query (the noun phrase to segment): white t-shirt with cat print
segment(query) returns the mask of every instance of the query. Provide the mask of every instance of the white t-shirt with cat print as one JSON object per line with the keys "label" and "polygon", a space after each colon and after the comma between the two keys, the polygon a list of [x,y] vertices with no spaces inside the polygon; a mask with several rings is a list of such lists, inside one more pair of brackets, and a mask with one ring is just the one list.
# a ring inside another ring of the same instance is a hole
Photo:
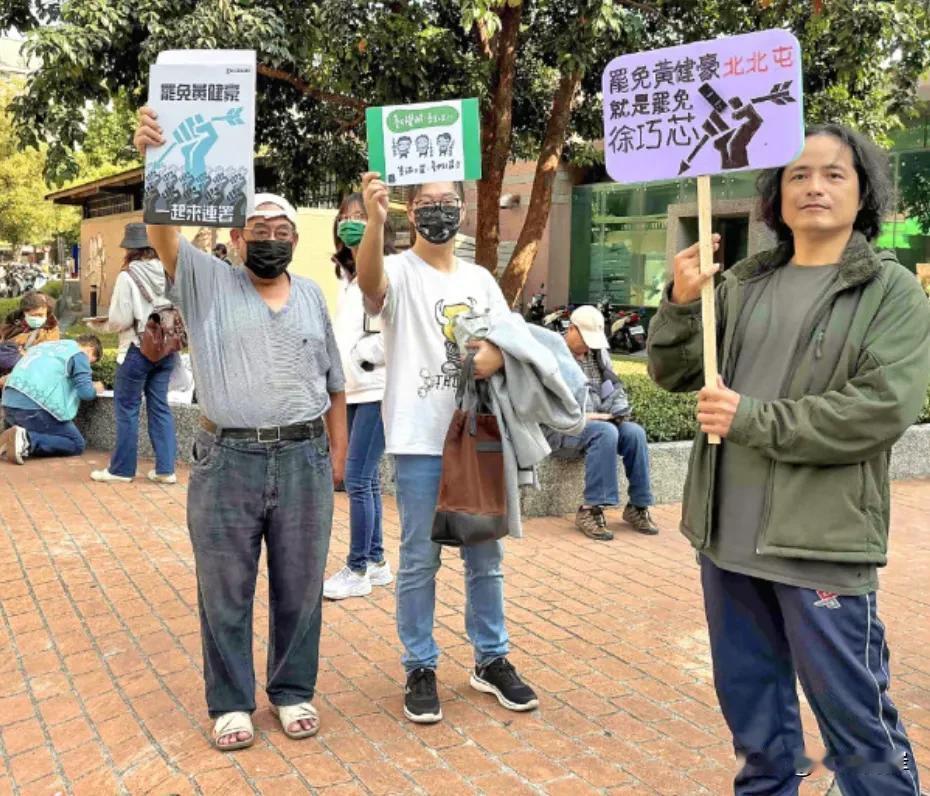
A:
{"label": "white t-shirt with cat print", "polygon": [[446,434],[453,413],[461,359],[452,332],[452,320],[458,314],[469,311],[494,313],[510,311],[497,283],[486,268],[456,258],[455,269],[450,272],[438,271],[409,250],[386,258],[384,266],[389,285],[382,314],[386,361],[386,384],[382,411],[386,438],[386,450],[389,454],[441,455]]}

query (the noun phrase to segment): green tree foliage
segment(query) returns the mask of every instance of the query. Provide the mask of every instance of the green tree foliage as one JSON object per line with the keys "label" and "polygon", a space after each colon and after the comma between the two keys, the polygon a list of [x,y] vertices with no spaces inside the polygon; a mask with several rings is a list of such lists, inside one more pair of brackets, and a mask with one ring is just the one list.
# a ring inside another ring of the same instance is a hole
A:
{"label": "green tree foliage", "polygon": [[148,68],[159,50],[176,47],[254,47],[264,68],[260,78],[259,143],[285,172],[285,187],[298,199],[309,194],[308,185],[333,173],[349,184],[364,165],[364,106],[469,95],[487,98],[494,64],[481,53],[479,27],[493,40],[505,7],[522,7],[513,102],[513,157],[537,156],[560,75],[580,66],[584,73],[565,135],[571,153],[590,154],[584,144],[600,137],[599,79],[602,68],[611,57],[625,52],[783,25],[798,35],[804,52],[806,110],[809,120],[839,119],[881,139],[913,103],[916,78],[930,62],[926,39],[930,21],[925,0],[830,0],[818,15],[810,0],[657,0],[653,2],[534,0],[320,0],[314,3],[294,3],[289,0],[73,0],[66,4],[0,0],[0,24],[15,24],[28,33],[28,48],[43,63],[15,108],[23,143],[49,142],[49,176],[56,181],[75,177],[81,167],[76,153],[92,141],[93,119],[81,111],[88,101],[106,106],[111,102],[134,109],[144,102]]}
{"label": "green tree foliage", "polygon": [[906,178],[902,180],[900,190],[900,202],[901,208],[906,215],[916,220],[924,234],[930,235],[930,162],[923,162],[913,168]]}
{"label": "green tree foliage", "polygon": [[[917,222],[924,234],[930,235],[930,152],[913,152],[901,155],[899,162],[899,208],[903,213]],[[908,136],[909,140],[903,141],[899,138],[896,142],[897,146],[904,149],[926,147],[928,128],[930,128],[930,102],[923,101],[918,105],[912,118],[913,127],[917,130],[916,135]]]}
{"label": "green tree foliage", "polygon": [[672,0],[663,4],[663,12],[677,21],[675,26],[686,41],[708,38],[721,32],[738,33],[777,27],[787,28],[798,38],[802,49],[805,98],[805,116],[809,123],[832,121],[850,125],[886,144],[888,133],[900,125],[902,118],[915,104],[918,79],[930,64],[930,53],[926,45],[930,31],[930,6],[921,0],[890,0],[883,2],[868,0],[829,0],[815,4],[809,0],[764,0],[758,3],[739,0]]}
{"label": "green tree foliage", "polygon": [[73,229],[77,219],[76,210],[56,206],[42,198],[48,189],[45,180],[45,148],[20,150],[8,109],[9,104],[22,85],[14,80],[0,84],[0,239],[12,245],[16,256],[19,248],[25,244],[44,244],[51,241],[57,233]]}
{"label": "green tree foliage", "polygon": [[[365,167],[365,106],[477,95],[483,102],[485,126],[509,112],[512,116],[492,133],[502,146],[484,146],[485,172],[494,178],[478,190],[495,191],[500,156],[537,158],[537,213],[547,214],[553,166],[565,157],[589,164],[600,159],[593,142],[600,138],[600,71],[613,56],[639,50],[773,27],[786,27],[798,36],[803,48],[807,119],[846,121],[882,141],[913,103],[916,80],[930,63],[930,14],[926,0],[833,0],[817,3],[806,0],[499,0],[322,0],[310,3],[279,0],[71,0],[67,3],[0,0],[0,22],[28,31],[30,52],[43,63],[14,107],[23,144],[48,143],[48,175],[57,182],[77,176],[81,167],[79,153],[88,145],[90,121],[80,110],[88,101],[105,106],[119,96],[135,109],[145,98],[148,67],[160,50],[183,47],[240,47],[257,49],[260,64],[257,144],[280,173],[280,188],[299,203],[328,177],[349,188]],[[511,282],[520,285],[541,227],[533,216],[514,257],[522,259]],[[497,233],[479,221],[479,238]],[[478,200],[487,218],[494,203]]]}
{"label": "green tree foliage", "polygon": [[141,161],[131,142],[136,123],[135,111],[125,91],[120,91],[108,105],[94,105],[86,111],[86,132],[79,151],[73,154],[79,169],[78,179],[82,181],[101,178],[140,165]]}

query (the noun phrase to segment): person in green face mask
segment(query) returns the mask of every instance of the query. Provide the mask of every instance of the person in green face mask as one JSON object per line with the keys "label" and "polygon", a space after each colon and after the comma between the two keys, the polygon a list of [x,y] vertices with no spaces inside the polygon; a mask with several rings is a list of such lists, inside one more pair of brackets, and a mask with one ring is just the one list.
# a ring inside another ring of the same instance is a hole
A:
{"label": "person in green face mask", "polygon": [[[333,230],[336,274],[342,285],[334,326],[346,381],[349,439],[344,489],[348,493],[350,508],[350,547],[345,566],[324,582],[324,597],[335,600],[369,595],[373,586],[389,584],[393,579],[389,563],[385,560],[382,542],[380,464],[385,445],[381,408],[385,382],[384,351],[382,337],[365,314],[362,297],[355,278],[355,256],[367,224],[367,214],[360,194],[354,192],[343,200],[336,217]],[[385,234],[385,254],[394,253],[393,234]]]}
{"label": "person in green face mask", "polygon": [[0,327],[0,342],[14,342],[24,347],[35,344],[61,339],[57,320],[51,310],[46,295],[35,291],[29,291],[22,296],[17,309],[10,313]]}

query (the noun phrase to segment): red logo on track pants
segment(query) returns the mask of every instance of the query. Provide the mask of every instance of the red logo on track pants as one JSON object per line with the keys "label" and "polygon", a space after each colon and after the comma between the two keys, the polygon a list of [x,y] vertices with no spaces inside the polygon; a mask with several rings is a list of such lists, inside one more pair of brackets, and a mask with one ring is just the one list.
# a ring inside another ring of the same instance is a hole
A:
{"label": "red logo on track pants", "polygon": [[837,593],[817,590],[816,593],[820,599],[814,603],[814,607],[825,607],[829,609],[840,609],[841,605],[839,601]]}

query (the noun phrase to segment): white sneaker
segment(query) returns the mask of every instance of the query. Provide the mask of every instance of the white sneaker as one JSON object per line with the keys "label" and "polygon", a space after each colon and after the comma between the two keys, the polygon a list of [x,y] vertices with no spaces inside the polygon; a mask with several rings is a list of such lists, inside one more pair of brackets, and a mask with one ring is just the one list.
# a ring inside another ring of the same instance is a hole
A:
{"label": "white sneaker", "polygon": [[173,474],[161,475],[154,470],[150,470],[147,475],[148,480],[156,483],[167,484],[177,484],[177,479],[176,474],[172,473]]}
{"label": "white sneaker", "polygon": [[91,476],[93,481],[105,483],[130,483],[134,480],[130,477],[127,477],[115,475],[109,472],[107,469],[92,471]]}
{"label": "white sneaker", "polygon": [[5,456],[10,463],[14,463],[22,466],[29,453],[29,445],[27,432],[24,428],[17,426],[13,426],[0,434],[0,457]]}
{"label": "white sneaker", "polygon": [[386,560],[380,564],[376,564],[369,562],[367,566],[367,574],[372,586],[386,586],[393,582],[394,577],[391,570],[389,562]]}
{"label": "white sneaker", "polygon": [[323,596],[331,600],[339,600],[351,597],[366,596],[372,592],[372,584],[367,574],[359,575],[347,567],[345,567],[324,582]]}

